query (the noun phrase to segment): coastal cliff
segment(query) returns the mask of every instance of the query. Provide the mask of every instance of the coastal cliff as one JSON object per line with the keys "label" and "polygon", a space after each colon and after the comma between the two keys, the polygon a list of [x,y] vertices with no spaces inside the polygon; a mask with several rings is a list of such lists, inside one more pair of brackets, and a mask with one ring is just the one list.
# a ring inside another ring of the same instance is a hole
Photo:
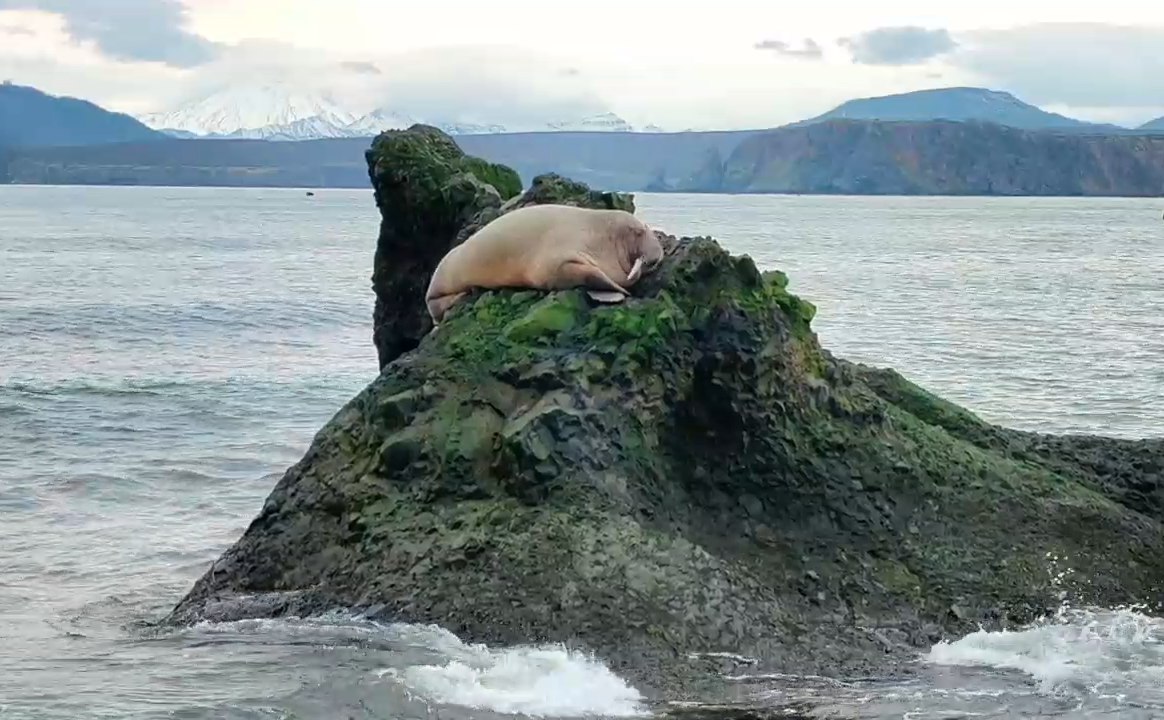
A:
{"label": "coastal cliff", "polygon": [[541,176],[523,193],[508,169],[464,155],[450,137],[433,128],[415,127],[378,136],[366,157],[382,220],[374,277],[380,374],[321,429],[302,458],[284,474],[245,533],[214,563],[167,618],[168,623],[313,614],[346,607],[381,620],[439,624],[467,640],[501,644],[558,641],[588,649],[653,697],[697,696],[702,667],[691,653],[730,652],[757,658],[756,669],[822,673],[890,672],[941,637],[1024,623],[1055,608],[1064,596],[1077,604],[1159,603],[1164,575],[1164,442],[1027,434],[988,424],[892,372],[847,362],[822,349],[811,327],[816,308],[791,292],[787,276],[726,252],[712,237],[663,237],[667,256],[622,305],[595,305],[582,290],[477,292],[460,302],[434,333],[426,323],[422,288],[442,254],[490,218],[524,204],[553,201],[634,210],[632,196],[600,192],[557,176]]}
{"label": "coastal cliff", "polygon": [[1164,136],[1125,134],[1082,134],[1076,132],[1022,129],[975,121],[877,122],[850,120],[831,120],[812,124],[782,128],[745,138],[721,164],[710,158],[699,171],[672,189],[692,192],[843,194],[1057,196],[1164,196]]}

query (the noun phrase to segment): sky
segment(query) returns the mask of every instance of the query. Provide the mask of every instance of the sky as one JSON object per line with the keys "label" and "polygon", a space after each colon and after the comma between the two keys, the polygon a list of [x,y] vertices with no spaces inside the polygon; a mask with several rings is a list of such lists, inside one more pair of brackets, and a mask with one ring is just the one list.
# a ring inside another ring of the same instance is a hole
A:
{"label": "sky", "polygon": [[653,123],[666,129],[770,127],[816,115],[848,99],[935,87],[970,85],[1007,91],[1046,109],[1089,120],[1136,125],[1164,114],[1164,3],[1141,0],[973,0],[589,0],[585,4],[522,0],[0,0],[0,78],[90,100],[112,109],[138,114],[166,110],[228,85],[280,81],[311,91],[326,91],[357,113],[383,106],[420,117],[458,115],[460,119],[506,124],[613,111],[638,126]]}

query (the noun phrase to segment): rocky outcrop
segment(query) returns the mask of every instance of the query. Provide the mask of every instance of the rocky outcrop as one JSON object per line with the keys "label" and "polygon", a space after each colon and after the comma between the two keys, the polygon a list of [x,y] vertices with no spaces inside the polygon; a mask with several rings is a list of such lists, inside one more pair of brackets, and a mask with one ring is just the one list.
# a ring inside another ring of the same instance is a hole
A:
{"label": "rocky outcrop", "polygon": [[431,126],[415,125],[407,130],[388,131],[377,137],[366,154],[369,175],[382,218],[372,278],[376,301],[374,313],[374,340],[381,368],[402,354],[414,348],[433,327],[424,302],[425,291],[438,261],[453,247],[505,210],[532,204],[553,202],[599,208],[634,209],[630,197],[598,192],[551,173],[535,177],[529,190],[520,196],[521,180],[512,169],[466,155],[447,134]]}
{"label": "rocky outcrop", "polygon": [[424,128],[379,137],[368,156],[385,225],[377,253],[378,346],[395,352],[372,383],[341,409],[276,485],[256,519],[174,609],[170,622],[311,613],[350,607],[382,620],[437,623],[470,640],[507,644],[557,640],[587,647],[650,694],[698,694],[691,653],[728,651],[760,659],[757,668],[832,673],[888,669],[945,634],[1025,622],[1069,599],[1104,604],[1159,601],[1164,572],[1163,444],[1039,436],[989,425],[888,371],[845,362],[821,348],[811,327],[815,307],[788,291],[788,277],[727,253],[712,238],[666,238],[667,257],[623,305],[592,305],[583,291],[481,291],[460,302],[433,334],[414,318],[421,296],[407,291],[472,224],[526,202],[561,200],[633,207],[631,199],[548,178],[509,201],[480,175],[500,172],[492,166],[469,167],[450,140]]}
{"label": "rocky outcrop", "polygon": [[1164,138],[1147,134],[1091,134],[1061,130],[1027,130],[976,121],[885,122],[850,120],[831,120],[768,131],[741,141],[725,162],[722,173],[708,172],[707,167],[676,187],[680,190],[710,192],[836,194],[1079,196],[1164,196]]}

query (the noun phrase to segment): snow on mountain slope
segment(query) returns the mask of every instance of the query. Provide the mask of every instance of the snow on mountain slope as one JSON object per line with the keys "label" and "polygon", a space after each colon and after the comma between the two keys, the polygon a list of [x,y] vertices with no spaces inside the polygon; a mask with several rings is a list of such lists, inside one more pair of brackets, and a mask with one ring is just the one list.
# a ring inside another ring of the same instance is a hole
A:
{"label": "snow on mountain slope", "polygon": [[376,135],[383,131],[391,129],[405,129],[418,121],[418,119],[408,114],[382,108],[373,111],[359,118],[344,128],[348,135],[358,137]]}
{"label": "snow on mountain slope", "polygon": [[605,131],[632,132],[635,127],[611,111],[575,119],[533,124],[516,128],[465,116],[446,118],[421,118],[402,111],[384,107],[360,116],[342,107],[325,93],[312,93],[283,82],[273,82],[244,83],[223,88],[169,112],[157,113],[139,118],[148,126],[178,137],[245,138],[290,141],[326,138],[373,136],[387,129],[406,128],[417,122],[431,124],[453,135],[516,132],[576,131]]}
{"label": "snow on mountain slope", "polygon": [[349,131],[350,123],[345,118],[331,114],[308,117],[284,124],[270,125],[258,128],[246,128],[237,130],[220,137],[290,141],[328,138],[351,137],[356,135]]}
{"label": "snow on mountain slope", "polygon": [[[326,94],[305,92],[280,81],[227,86],[171,111],[144,116],[140,119],[151,128],[186,131],[204,136],[258,137],[291,134],[295,140],[310,137],[335,137],[334,132],[349,125],[357,119],[355,114],[341,107]],[[312,123],[295,125],[310,118]]]}
{"label": "snow on mountain slope", "polygon": [[607,112],[572,120],[552,122],[547,124],[547,129],[557,131],[595,131],[618,132],[633,132],[634,128],[625,120],[612,112]]}
{"label": "snow on mountain slope", "polygon": [[453,121],[438,121],[432,124],[451,135],[486,134],[496,134],[509,132],[509,129],[502,125],[496,124],[471,122]]}

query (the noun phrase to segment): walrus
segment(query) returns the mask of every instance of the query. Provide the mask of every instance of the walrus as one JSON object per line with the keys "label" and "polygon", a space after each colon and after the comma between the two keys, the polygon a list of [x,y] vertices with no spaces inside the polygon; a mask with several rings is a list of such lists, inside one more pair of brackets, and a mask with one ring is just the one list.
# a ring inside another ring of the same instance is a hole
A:
{"label": "walrus", "polygon": [[663,259],[664,250],[653,229],[628,211],[591,209],[557,204],[536,204],[513,210],[491,221],[445,255],[437,265],[426,292],[426,304],[435,325],[439,324],[450,308],[473,288],[530,288],[548,290],[584,287],[597,302],[620,303],[629,295],[629,288]]}

